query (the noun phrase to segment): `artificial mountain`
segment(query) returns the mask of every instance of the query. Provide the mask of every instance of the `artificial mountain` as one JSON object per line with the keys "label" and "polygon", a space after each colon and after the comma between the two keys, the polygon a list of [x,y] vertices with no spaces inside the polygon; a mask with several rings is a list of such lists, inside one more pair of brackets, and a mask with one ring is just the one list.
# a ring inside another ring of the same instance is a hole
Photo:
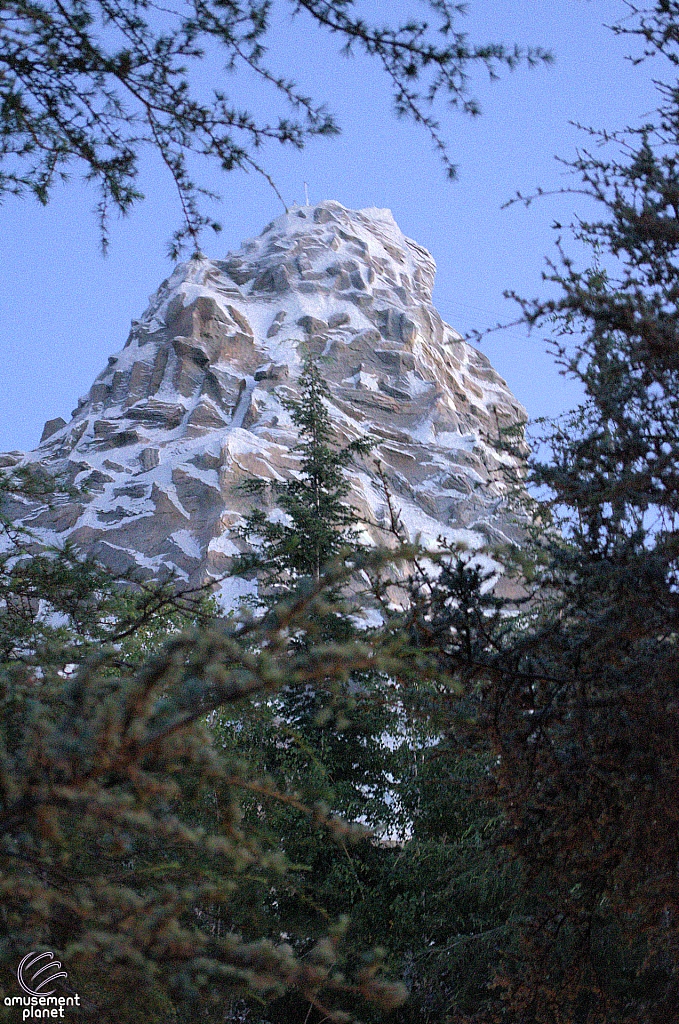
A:
{"label": "artificial mountain", "polygon": [[[191,584],[224,577],[233,555],[244,548],[237,531],[254,499],[238,486],[247,478],[284,479],[297,471],[296,431],[282,400],[297,396],[296,380],[307,354],[316,360],[330,386],[333,421],[340,441],[366,436],[375,442],[373,454],[348,471],[352,501],[372,541],[385,541],[389,520],[384,482],[408,534],[433,544],[440,535],[480,551],[518,535],[507,505],[507,469],[514,461],[495,444],[501,430],[525,419],[525,412],[487,359],[442,320],[431,302],[436,265],[428,252],[402,234],[388,210],[351,211],[331,200],[312,207],[294,208],[222,261],[199,256],[179,265],[154,295],[142,318],[134,322],[124,348],[112,357],[66,423],[60,418],[48,422],[37,450],[0,456],[0,466],[36,466],[81,490],[48,503],[15,499],[10,515],[45,543],[62,545],[66,539],[117,571],[134,570],[161,580],[171,574]],[[236,595],[228,581],[222,586],[226,600]]]}

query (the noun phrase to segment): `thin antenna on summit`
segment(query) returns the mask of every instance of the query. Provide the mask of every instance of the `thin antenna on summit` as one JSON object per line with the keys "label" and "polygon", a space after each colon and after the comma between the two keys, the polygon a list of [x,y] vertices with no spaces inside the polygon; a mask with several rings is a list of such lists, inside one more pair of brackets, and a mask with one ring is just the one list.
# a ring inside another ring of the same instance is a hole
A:
{"label": "thin antenna on summit", "polygon": [[307,206],[311,205],[310,204],[308,190],[308,185],[306,181],[304,182],[305,204]]}

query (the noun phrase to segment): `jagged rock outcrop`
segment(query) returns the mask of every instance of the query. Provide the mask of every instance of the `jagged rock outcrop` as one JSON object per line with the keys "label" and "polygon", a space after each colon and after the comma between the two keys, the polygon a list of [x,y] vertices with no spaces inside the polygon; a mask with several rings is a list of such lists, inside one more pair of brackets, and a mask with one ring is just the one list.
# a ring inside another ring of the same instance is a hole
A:
{"label": "jagged rock outcrop", "polygon": [[197,257],[179,266],[152,297],[148,309],[73,412],[70,424],[59,418],[47,421],[38,449],[0,457],[2,466],[36,464],[83,489],[82,495],[47,508],[36,503],[17,505],[13,513],[47,543],[62,543],[66,538],[119,571],[135,566],[144,574],[161,578],[171,572],[192,583],[223,575],[241,544],[235,532],[252,500],[237,487],[245,478],[282,479],[296,472],[295,431],[281,399],[296,394],[296,380],[306,353],[317,358],[331,389],[333,418],[341,439],[367,435],[376,441],[375,456],[349,472],[352,501],[368,524],[365,531],[377,541],[387,521],[385,494],[374,463],[378,458],[406,530],[429,541],[442,534],[478,549],[517,533],[506,508],[506,481],[502,463],[512,462],[491,445],[499,430],[525,418],[524,411],[486,358],[443,321],[431,303],[436,264],[428,252],[402,234],[388,210],[349,211],[334,201],[292,210],[223,261]]}

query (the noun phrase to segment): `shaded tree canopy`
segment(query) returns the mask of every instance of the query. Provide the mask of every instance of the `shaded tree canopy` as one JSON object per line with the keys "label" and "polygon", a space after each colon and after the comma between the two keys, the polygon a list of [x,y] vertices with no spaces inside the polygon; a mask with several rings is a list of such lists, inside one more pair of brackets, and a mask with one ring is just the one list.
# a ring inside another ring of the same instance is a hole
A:
{"label": "shaded tree canopy", "polygon": [[[623,31],[641,36],[647,55],[666,56],[670,70],[655,112],[621,133],[590,132],[593,144],[570,165],[576,180],[573,190],[594,199],[594,212],[572,225],[580,254],[574,255],[563,234],[545,276],[553,288],[551,300],[522,303],[525,320],[535,328],[548,331],[564,371],[581,383],[584,396],[579,408],[543,428],[543,454],[532,459],[529,478],[544,498],[539,517],[557,528],[541,531],[534,546],[535,604],[515,628],[486,640],[480,627],[469,691],[479,699],[469,736],[492,745],[495,759],[488,787],[506,814],[505,843],[525,869],[528,910],[522,923],[523,957],[498,976],[508,995],[509,1019],[532,1023],[628,1024],[674,1020],[679,989],[679,894],[678,857],[679,734],[677,730],[679,603],[679,229],[679,92],[677,86],[679,5],[661,1],[636,10]],[[450,656],[459,669],[461,656],[450,645]]]}
{"label": "shaded tree canopy", "polygon": [[[263,145],[272,141],[301,148],[314,136],[336,134],[339,126],[323,104],[305,95],[292,80],[280,75],[266,57],[272,29],[273,4],[268,0],[181,0],[171,5],[145,0],[11,0],[0,7],[0,194],[32,194],[45,204],[57,180],[78,164],[99,192],[98,210],[105,244],[107,216],[112,209],[125,213],[142,195],[139,185],[141,155],[149,147],[159,153],[176,185],[183,209],[183,225],[175,235],[175,251],[182,241],[197,239],[200,228],[212,223],[200,202],[210,194],[193,179],[194,156],[206,157],[226,172],[236,168],[261,173],[273,184],[260,155]],[[431,105],[438,96],[470,115],[479,111],[468,91],[468,78],[474,66],[481,65],[494,77],[501,68],[550,59],[544,50],[471,43],[459,25],[465,6],[446,0],[426,0],[430,22],[416,12],[401,24],[383,24],[360,15],[353,0],[286,0],[285,6],[295,15],[303,14],[339,40],[346,54],[359,49],[381,64],[392,89],[397,113],[413,118],[429,133],[450,176],[455,173]],[[222,84],[208,87],[206,69],[215,63],[224,72],[250,73],[269,87],[271,100],[282,100],[285,113],[267,120],[237,105]]]}
{"label": "shaded tree canopy", "polygon": [[[14,991],[13,971],[27,950],[49,948],[68,965],[70,990],[81,993],[84,1017],[117,1024],[139,1020],[140,1000],[149,1021],[222,1020],[231,1000],[246,996],[260,1002],[293,989],[333,1020],[347,1020],[338,1009],[365,999],[387,1007],[402,1001],[403,990],[381,978],[379,955],[356,956],[344,941],[346,926],[336,916],[301,954],[294,948],[299,914],[295,900],[281,920],[260,919],[261,892],[284,883],[293,866],[279,832],[269,827],[276,807],[291,808],[329,843],[350,843],[364,832],[339,820],[319,799],[314,779],[266,776],[257,760],[258,745],[233,757],[215,741],[214,714],[218,708],[226,720],[249,720],[255,704],[286,687],[320,689],[331,698],[353,672],[396,670],[399,664],[377,635],[339,641],[324,637],[317,623],[332,612],[332,594],[352,573],[343,568],[257,619],[217,616],[202,604],[162,588],[130,587],[70,551],[47,550],[0,518],[6,542],[0,561],[0,846],[0,975],[4,991]],[[2,499],[16,492],[16,485],[3,479]],[[252,795],[256,813],[242,813]]]}
{"label": "shaded tree canopy", "polygon": [[[580,268],[563,247],[548,273],[556,298],[522,305],[527,322],[556,336],[557,357],[585,389],[581,408],[546,428],[547,459],[533,458],[529,478],[548,497],[536,506],[534,539],[515,555],[530,599],[508,606],[487,590],[488,579],[469,556],[436,561],[438,573],[399,577],[409,599],[394,608],[384,598],[384,622],[374,629],[354,630],[347,600],[383,562],[355,548],[341,566],[319,571],[319,552],[341,553],[351,527],[342,504],[347,449],[329,448],[322,387],[310,377],[311,403],[295,406],[305,464],[301,479],[276,493],[287,520],[253,515],[246,527],[262,541],[259,559],[249,561],[286,594],[267,603],[260,619],[232,618],[175,638],[143,666],[111,645],[64,677],[74,648],[50,647],[29,618],[38,582],[63,600],[64,583],[47,560],[18,570],[3,583],[10,641],[24,594],[30,608],[0,674],[2,861],[9,924],[0,919],[0,952],[11,957],[30,933],[69,950],[83,973],[103,945],[122,980],[134,953],[138,978],[151,989],[157,964],[172,958],[172,982],[158,998],[185,992],[203,1010],[227,995],[278,997],[281,1021],[292,1004],[350,1007],[360,994],[393,1008],[401,993],[382,984],[376,958],[352,973],[338,932],[316,924],[319,892],[335,912],[348,894],[356,906],[352,934],[368,945],[384,939],[392,965],[407,969],[413,997],[395,1019],[523,1024],[658,1024],[675,1019],[679,985],[679,731],[679,474],[679,88],[666,83],[655,119],[579,156],[572,169],[602,213],[574,226],[587,258]],[[345,783],[387,765],[410,833],[402,848],[360,844],[346,857],[325,845],[325,836],[352,832],[313,800],[328,793],[340,809],[359,804]],[[377,695],[380,680],[392,680],[404,743],[385,752],[375,744],[394,719],[371,726],[363,705],[364,733],[322,716]],[[624,30],[641,32],[647,49],[679,65],[679,4],[658,0]],[[289,946],[269,940],[292,920],[299,925]],[[296,871],[308,878],[301,903],[289,898]],[[213,708],[224,716],[217,730],[203,724]],[[307,959],[313,927],[325,936]],[[210,740],[233,736],[221,754]],[[263,717],[270,700],[282,723]],[[71,900],[72,877],[86,899]],[[39,641],[41,662],[24,655]],[[79,628],[93,630],[87,606]]]}

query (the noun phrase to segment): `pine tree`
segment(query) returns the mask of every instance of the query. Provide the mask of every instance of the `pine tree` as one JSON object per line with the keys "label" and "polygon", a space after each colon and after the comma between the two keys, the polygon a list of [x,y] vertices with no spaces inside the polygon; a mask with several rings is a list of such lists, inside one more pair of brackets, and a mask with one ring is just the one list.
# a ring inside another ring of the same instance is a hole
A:
{"label": "pine tree", "polygon": [[[238,570],[256,569],[263,581],[265,591],[275,580],[284,581],[286,589],[307,577],[317,583],[325,568],[342,552],[356,547],[359,535],[356,526],[356,513],[345,501],[350,489],[344,473],[357,456],[369,454],[373,446],[370,440],[358,438],[342,447],[337,446],[328,408],[329,390],[315,362],[308,358],[299,377],[300,399],[283,401],[301,438],[292,450],[300,455],[300,467],[296,478],[272,485],[274,502],[285,518],[273,521],[262,508],[255,509],[248,517],[240,535],[248,542],[257,542],[259,548],[254,555],[241,561]],[[243,487],[252,494],[263,495],[266,487],[262,481],[250,480]]]}
{"label": "pine tree", "polygon": [[[330,616],[326,609],[316,622],[316,644],[372,635],[396,655],[390,673],[352,673],[344,687],[290,688],[259,706],[260,718],[236,719],[222,725],[228,749],[258,753],[259,763],[277,786],[291,778],[307,799],[319,799],[348,820],[370,824],[375,835],[353,846],[329,844],[318,829],[309,829],[293,807],[267,813],[269,827],[298,866],[298,873],[265,894],[260,914],[278,923],[296,911],[301,951],[316,938],[326,914],[337,915],[347,897],[352,908],[348,934],[357,949],[383,945],[392,975],[408,980],[409,1000],[392,1018],[401,1024],[463,1019],[462,1015],[499,1007],[499,993],[488,990],[498,968],[497,947],[513,948],[518,887],[517,870],[498,849],[505,820],[496,802],[479,796],[479,787],[488,777],[489,749],[467,749],[451,729],[450,712],[453,702],[461,719],[472,714],[474,697],[465,698],[463,682],[476,675],[478,658],[486,654],[489,636],[501,637],[507,627],[503,602],[484,589],[490,578],[470,557],[454,551],[419,558],[409,549],[407,570],[393,576],[384,565],[371,574],[371,585],[383,622],[371,630],[357,628],[351,594]],[[328,572],[318,552],[352,561],[362,558],[355,513],[346,503],[348,488],[343,472],[356,450],[336,446],[326,404],[328,395],[317,368],[309,363],[300,379],[301,398],[289,406],[300,432],[301,470],[297,479],[274,488],[274,509],[257,509],[248,519],[244,536],[260,542],[254,555],[242,563],[243,570],[260,569],[264,601],[287,600]],[[263,1010],[262,1019],[277,1022],[306,1018],[307,1007],[293,993]],[[261,815],[261,805],[253,803],[249,813]],[[251,1006],[249,1020],[261,1019]]]}
{"label": "pine tree", "polygon": [[[270,828],[300,871],[266,893],[261,913],[281,927],[286,917],[297,916],[300,953],[311,946],[326,926],[326,917],[336,917],[344,906],[371,905],[371,893],[383,870],[385,850],[379,839],[403,824],[394,775],[399,756],[397,736],[403,724],[397,715],[394,682],[385,671],[354,671],[341,679],[319,679],[314,687],[286,685],[275,697],[259,705],[259,717],[223,722],[223,735],[232,751],[256,752],[261,767],[278,787],[287,779],[307,801],[319,801],[334,814],[376,830],[374,839],[366,834],[359,844],[329,843],[325,834],[291,807],[280,806],[268,812]],[[319,607],[309,631],[295,640],[296,646],[332,649],[349,644],[382,643],[381,627],[368,628],[361,614],[371,597],[366,581],[357,589],[357,576],[348,590],[345,580],[334,581],[338,565],[369,565],[367,550],[363,546],[356,512],[347,502],[349,491],[346,471],[356,458],[370,453],[372,442],[360,438],[340,447],[329,413],[329,390],[316,363],[308,359],[299,378],[300,398],[286,402],[300,436],[294,450],[300,457],[299,471],[292,480],[272,485],[270,509],[256,508],[248,517],[241,536],[256,545],[254,553],[241,559],[238,571],[258,574],[261,604],[286,603],[324,584],[332,603]],[[304,1018],[309,1009],[292,994],[264,1011],[268,1022]],[[363,927],[351,922],[349,934],[357,948],[375,946]],[[263,485],[253,480],[246,489],[260,496]]]}

